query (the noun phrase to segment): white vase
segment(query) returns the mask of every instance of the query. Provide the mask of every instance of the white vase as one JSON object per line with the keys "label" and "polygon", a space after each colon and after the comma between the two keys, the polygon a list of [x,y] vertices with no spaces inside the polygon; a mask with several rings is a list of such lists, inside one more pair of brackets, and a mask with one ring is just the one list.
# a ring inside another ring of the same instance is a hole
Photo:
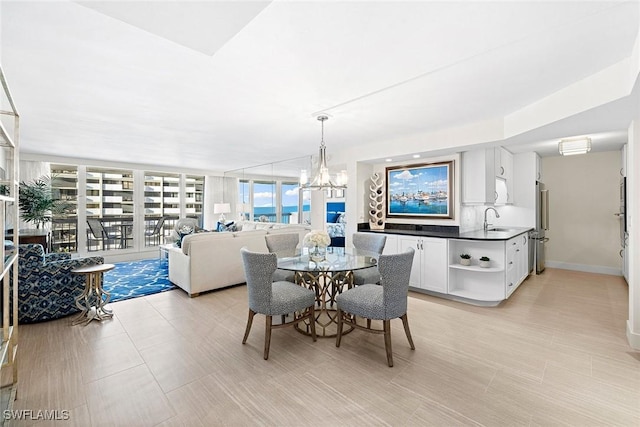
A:
{"label": "white vase", "polygon": [[486,261],[480,260],[479,262],[479,266],[483,268],[489,268],[491,266],[491,262],[490,261]]}
{"label": "white vase", "polygon": [[325,260],[326,258],[326,247],[322,246],[314,246],[309,248],[309,257],[310,261],[315,262],[321,262]]}
{"label": "white vase", "polygon": [[471,264],[471,259],[469,258],[460,258],[460,264],[466,266],[470,266]]}

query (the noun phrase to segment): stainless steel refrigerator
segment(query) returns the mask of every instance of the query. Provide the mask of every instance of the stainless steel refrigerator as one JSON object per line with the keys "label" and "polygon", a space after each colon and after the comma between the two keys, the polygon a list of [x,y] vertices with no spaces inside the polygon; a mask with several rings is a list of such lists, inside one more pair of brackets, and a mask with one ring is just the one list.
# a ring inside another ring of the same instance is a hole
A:
{"label": "stainless steel refrigerator", "polygon": [[542,182],[536,181],[536,204],[535,208],[536,218],[536,223],[535,230],[530,233],[529,257],[530,265],[530,273],[535,270],[535,274],[541,273],[545,268],[545,244],[549,239],[546,235],[546,231],[549,230],[549,194]]}

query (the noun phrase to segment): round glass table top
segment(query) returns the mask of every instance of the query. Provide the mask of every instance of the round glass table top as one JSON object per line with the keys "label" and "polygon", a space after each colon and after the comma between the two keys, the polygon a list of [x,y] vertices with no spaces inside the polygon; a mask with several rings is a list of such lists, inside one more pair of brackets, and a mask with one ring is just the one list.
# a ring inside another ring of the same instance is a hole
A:
{"label": "round glass table top", "polygon": [[351,248],[331,248],[327,248],[324,261],[315,262],[310,260],[309,255],[305,247],[302,254],[292,257],[286,257],[278,258],[277,267],[283,270],[306,272],[321,271],[336,272],[357,270],[376,266],[379,254],[372,252],[359,250]]}

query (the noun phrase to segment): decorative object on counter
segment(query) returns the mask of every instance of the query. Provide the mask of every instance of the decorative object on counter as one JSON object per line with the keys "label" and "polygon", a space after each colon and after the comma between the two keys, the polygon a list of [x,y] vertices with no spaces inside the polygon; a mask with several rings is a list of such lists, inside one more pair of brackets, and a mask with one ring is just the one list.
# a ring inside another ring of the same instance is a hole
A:
{"label": "decorative object on counter", "polygon": [[328,245],[332,242],[327,232],[320,230],[313,230],[306,234],[303,240],[303,245],[309,248],[309,257],[311,261],[316,262],[320,262],[324,260],[326,255],[326,249]]}
{"label": "decorative object on counter", "polygon": [[467,266],[471,265],[471,255],[464,253],[460,255],[460,264],[463,265]]}
{"label": "decorative object on counter", "polygon": [[370,177],[371,183],[369,189],[370,189],[369,216],[369,225],[371,230],[383,230],[385,227],[385,219],[384,221],[385,209],[384,182],[383,178],[379,173],[375,173]]}
{"label": "decorative object on counter", "polygon": [[486,256],[482,256],[479,260],[479,266],[485,268],[489,268],[491,264],[490,262],[490,258]]}

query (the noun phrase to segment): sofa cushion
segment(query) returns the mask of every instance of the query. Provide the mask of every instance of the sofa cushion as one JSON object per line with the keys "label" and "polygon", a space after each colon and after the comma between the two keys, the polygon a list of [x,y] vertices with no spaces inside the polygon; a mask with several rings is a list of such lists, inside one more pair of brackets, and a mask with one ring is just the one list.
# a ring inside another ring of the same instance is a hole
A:
{"label": "sofa cushion", "polygon": [[182,241],[182,252],[186,255],[190,255],[191,245],[194,242],[205,240],[214,239],[220,239],[233,238],[233,233],[202,232],[202,233],[191,234],[184,237]]}

